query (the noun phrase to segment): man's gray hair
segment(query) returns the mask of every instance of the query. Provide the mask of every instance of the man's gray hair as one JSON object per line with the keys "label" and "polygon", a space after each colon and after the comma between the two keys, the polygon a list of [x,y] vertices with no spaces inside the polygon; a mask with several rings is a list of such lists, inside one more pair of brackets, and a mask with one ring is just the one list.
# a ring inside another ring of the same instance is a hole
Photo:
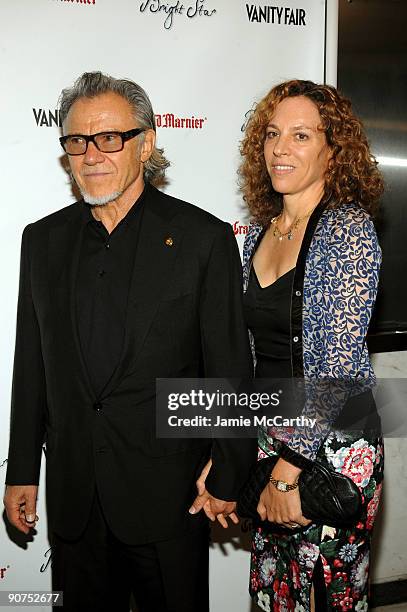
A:
{"label": "man's gray hair", "polygon": [[[127,100],[131,107],[138,127],[156,130],[155,117],[149,97],[142,87],[128,79],[117,79],[99,71],[83,73],[74,83],[72,87],[63,89],[59,101],[59,108],[60,122],[64,122],[72,105],[81,98],[92,98],[102,94],[113,92]],[[165,170],[171,163],[165,158],[163,149],[155,147],[150,157],[144,164],[144,176],[145,180],[157,186],[165,184]],[[142,133],[139,138],[144,138]]]}

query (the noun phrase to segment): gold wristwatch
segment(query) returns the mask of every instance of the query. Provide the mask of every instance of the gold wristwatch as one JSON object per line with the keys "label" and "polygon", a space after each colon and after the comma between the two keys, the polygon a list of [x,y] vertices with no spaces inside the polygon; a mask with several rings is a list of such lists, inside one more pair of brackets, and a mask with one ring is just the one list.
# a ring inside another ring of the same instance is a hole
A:
{"label": "gold wristwatch", "polygon": [[278,490],[282,492],[287,492],[293,490],[295,490],[298,486],[298,481],[293,484],[290,484],[285,481],[281,480],[275,480],[271,474],[269,480],[276,488]]}

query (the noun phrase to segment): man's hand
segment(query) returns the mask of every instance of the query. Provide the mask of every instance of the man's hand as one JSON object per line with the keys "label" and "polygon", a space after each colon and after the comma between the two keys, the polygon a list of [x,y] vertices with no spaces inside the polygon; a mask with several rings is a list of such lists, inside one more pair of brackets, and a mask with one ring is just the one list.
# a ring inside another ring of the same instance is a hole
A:
{"label": "man's hand", "polygon": [[9,522],[20,531],[28,535],[31,528],[35,527],[39,517],[36,514],[36,503],[38,490],[38,486],[34,485],[7,485],[4,497],[4,504]]}
{"label": "man's hand", "polygon": [[236,502],[232,501],[227,501],[216,498],[209,493],[206,489],[205,482],[213,461],[209,460],[196,483],[198,492],[198,494],[189,510],[190,514],[195,514],[203,509],[207,517],[212,521],[218,520],[222,527],[227,528],[228,524],[226,517],[229,517],[233,523],[238,524],[239,520],[235,512],[236,506]]}
{"label": "man's hand", "polygon": [[[302,514],[300,497],[298,488],[291,491],[285,492],[278,491],[272,483],[268,483],[261,494],[257,510],[261,520],[266,520],[290,528],[305,527],[312,522],[305,518]],[[277,462],[273,471],[273,477],[278,480],[283,480],[287,482],[295,482],[302,471],[281,458]]]}

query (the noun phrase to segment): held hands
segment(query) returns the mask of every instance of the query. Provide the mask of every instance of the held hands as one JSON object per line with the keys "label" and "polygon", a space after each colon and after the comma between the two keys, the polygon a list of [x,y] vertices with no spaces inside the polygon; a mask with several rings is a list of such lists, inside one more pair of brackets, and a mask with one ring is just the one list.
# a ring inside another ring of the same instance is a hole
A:
{"label": "held hands", "polygon": [[235,512],[236,506],[236,502],[228,502],[214,497],[206,490],[205,483],[208,474],[211,468],[212,462],[210,459],[202,471],[200,476],[196,483],[197,486],[198,494],[189,510],[190,514],[195,514],[203,509],[207,517],[213,522],[217,519],[224,529],[228,527],[227,517],[231,519],[233,523],[238,524],[239,520]]}
{"label": "held hands", "polygon": [[[302,515],[299,489],[297,488],[291,491],[283,492],[279,491],[272,483],[268,483],[262,493],[257,507],[257,511],[261,519],[269,521],[289,528],[306,527],[312,522]],[[290,483],[296,482],[301,470],[280,458],[273,469],[273,478]]]}
{"label": "held hands", "polygon": [[40,519],[36,514],[36,503],[38,490],[38,486],[34,485],[7,485],[4,497],[4,504],[9,522],[20,531],[28,535],[31,528],[35,528],[36,522]]}

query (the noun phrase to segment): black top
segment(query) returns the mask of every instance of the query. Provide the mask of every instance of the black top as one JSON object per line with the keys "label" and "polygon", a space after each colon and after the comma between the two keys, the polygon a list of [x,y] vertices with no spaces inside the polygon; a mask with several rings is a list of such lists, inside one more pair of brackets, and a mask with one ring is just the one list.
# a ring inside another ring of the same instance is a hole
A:
{"label": "black top", "polygon": [[248,326],[254,336],[257,363],[256,368],[256,377],[263,378],[288,378],[292,376],[290,341],[290,313],[291,291],[295,267],[280,277],[272,284],[262,288],[257,277],[253,265],[251,268],[248,287],[244,297],[245,316]]}
{"label": "black top", "polygon": [[76,301],[79,338],[92,385],[96,395],[100,395],[113,373],[119,362],[124,338],[127,301],[135,257],[138,235],[142,219],[143,203],[147,189],[147,186],[137,201],[113,231],[109,234],[102,222],[96,220],[92,214],[90,205],[83,203],[84,228],[80,253],[76,290]]}

